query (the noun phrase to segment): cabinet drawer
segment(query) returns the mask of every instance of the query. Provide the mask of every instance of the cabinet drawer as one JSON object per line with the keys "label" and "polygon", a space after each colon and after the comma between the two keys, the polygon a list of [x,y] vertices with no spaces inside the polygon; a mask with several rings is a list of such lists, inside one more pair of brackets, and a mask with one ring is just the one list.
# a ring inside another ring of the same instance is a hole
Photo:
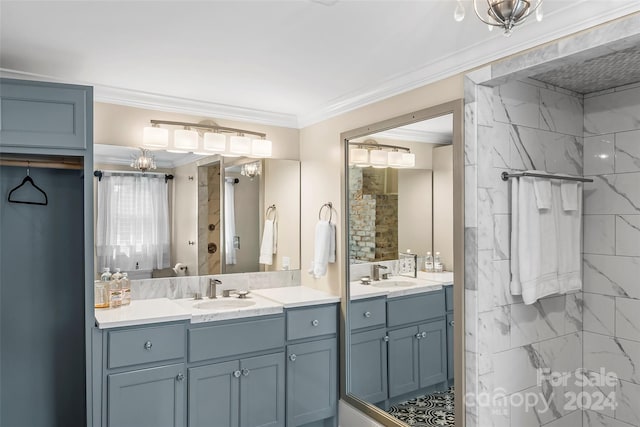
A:
{"label": "cabinet drawer", "polygon": [[376,326],[384,326],[386,319],[386,313],[385,298],[377,298],[375,299],[370,299],[353,302],[351,304],[349,317],[352,330]]}
{"label": "cabinet drawer", "polygon": [[185,347],[185,328],[183,324],[114,331],[108,332],[108,367],[113,368],[180,358],[184,357]]}
{"label": "cabinet drawer", "polygon": [[193,328],[189,330],[188,355],[189,362],[194,362],[278,348],[285,346],[284,317],[281,317],[221,324],[221,325]]}
{"label": "cabinet drawer", "polygon": [[287,310],[286,314],[287,322],[287,340],[293,340],[330,334],[335,334],[337,326],[337,310],[336,305]]}
{"label": "cabinet drawer", "polygon": [[449,286],[444,287],[445,291],[446,309],[447,312],[452,311],[453,311],[454,307],[453,292],[453,285]]}
{"label": "cabinet drawer", "polygon": [[406,298],[392,299],[388,301],[387,306],[388,313],[387,320],[387,326],[391,327],[406,324],[423,321],[445,315],[445,303],[444,290],[440,290],[420,295],[413,295]]}

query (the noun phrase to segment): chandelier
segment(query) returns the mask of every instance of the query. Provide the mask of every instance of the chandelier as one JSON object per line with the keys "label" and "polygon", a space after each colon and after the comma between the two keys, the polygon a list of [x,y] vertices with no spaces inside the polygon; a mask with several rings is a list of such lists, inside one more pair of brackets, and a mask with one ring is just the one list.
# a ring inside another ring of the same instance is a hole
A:
{"label": "chandelier", "polygon": [[150,151],[144,148],[140,148],[140,154],[136,157],[134,156],[130,165],[133,168],[139,170],[143,172],[150,170],[156,169],[156,164],[154,156],[150,152]]}
{"label": "chandelier", "polygon": [[261,166],[260,162],[255,162],[251,163],[247,163],[242,165],[241,170],[241,175],[249,177],[252,181],[257,175],[258,177],[261,173]]}
{"label": "chandelier", "polygon": [[[475,14],[481,21],[488,25],[490,31],[495,27],[501,27],[504,31],[504,35],[508,37],[510,36],[514,27],[521,24],[534,12],[538,21],[541,21],[543,17],[542,6],[542,0],[471,0],[473,4]],[[457,0],[458,3],[454,12],[454,19],[459,22],[463,20],[465,15],[464,7],[461,0]],[[534,6],[531,5],[535,2]]]}

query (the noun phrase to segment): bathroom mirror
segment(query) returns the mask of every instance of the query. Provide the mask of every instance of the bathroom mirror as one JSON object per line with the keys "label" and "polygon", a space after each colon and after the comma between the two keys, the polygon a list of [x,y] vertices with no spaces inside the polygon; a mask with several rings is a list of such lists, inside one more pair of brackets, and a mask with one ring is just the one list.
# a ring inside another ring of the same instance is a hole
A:
{"label": "bathroom mirror", "polygon": [[[454,366],[460,363],[461,338],[454,339],[456,329],[460,335],[460,326],[454,326],[463,313],[458,303],[454,312],[454,293],[461,300],[462,270],[462,174],[454,176],[454,169],[459,171],[461,152],[461,102],[454,102],[341,134],[344,147],[345,234],[343,242],[348,259],[342,305],[344,317],[342,397],[350,404],[387,426],[426,425],[454,425],[455,399],[461,407],[456,391],[462,389],[460,375],[454,376]],[[424,271],[428,253],[436,253],[444,267],[445,273],[428,273]],[[443,405],[428,414],[424,407],[439,399]],[[417,288],[425,284],[431,286],[428,291]],[[430,301],[439,301],[433,307]]]}
{"label": "bathroom mirror", "polygon": [[[161,182],[165,185],[167,204],[167,248],[163,256],[163,268],[150,267],[148,262],[128,262],[128,257],[118,258],[118,266],[107,264],[111,269],[119,267],[128,272],[132,278],[169,277],[176,275],[199,275],[286,270],[300,269],[300,165],[298,160],[233,158],[153,151],[157,169],[144,173],[148,178],[156,177],[154,182]],[[94,169],[107,172],[103,176],[119,175],[118,170],[129,176],[143,176],[129,165],[141,151],[134,147],[94,144]],[[224,234],[225,226],[224,203],[226,178],[234,182],[233,212],[235,221],[235,231],[230,241],[235,250],[235,258],[226,263]],[[276,220],[275,253],[260,260],[260,248],[266,219]],[[96,198],[94,206],[96,214],[95,229],[99,234],[99,204],[100,190],[97,176],[94,181]],[[96,270],[100,272],[106,261],[100,260],[99,240],[96,234]]]}

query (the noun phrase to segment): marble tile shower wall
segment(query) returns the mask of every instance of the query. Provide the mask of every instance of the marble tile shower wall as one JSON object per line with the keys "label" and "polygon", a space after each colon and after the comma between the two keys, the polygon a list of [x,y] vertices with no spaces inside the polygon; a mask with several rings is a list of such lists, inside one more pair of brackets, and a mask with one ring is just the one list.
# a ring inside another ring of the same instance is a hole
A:
{"label": "marble tile shower wall", "polygon": [[[511,81],[495,87],[476,85],[469,77],[465,83],[465,293],[467,383],[467,427],[514,426],[578,427],[582,425],[582,413],[565,407],[564,393],[573,383],[565,387],[553,387],[550,382],[538,380],[538,369],[547,368],[559,372],[574,372],[582,366],[582,292],[545,298],[533,305],[524,305],[520,297],[512,297],[509,292],[510,272],[510,208],[509,183],[501,180],[500,173],[509,170],[541,169],[550,172],[582,175],[583,161],[583,96],[532,81]],[[534,395],[551,402],[547,410],[542,403],[528,409],[519,398]],[[506,400],[496,398],[501,395],[507,396]]]}
{"label": "marble tile shower wall", "polygon": [[593,178],[595,183],[585,185],[584,217],[584,367],[596,378],[602,368],[617,375],[619,379],[615,387],[605,387],[605,393],[614,392],[618,406],[613,411],[610,407],[599,411],[584,411],[584,427],[612,426],[617,427],[640,426],[640,281],[640,150],[640,84],[584,96],[584,174]]}

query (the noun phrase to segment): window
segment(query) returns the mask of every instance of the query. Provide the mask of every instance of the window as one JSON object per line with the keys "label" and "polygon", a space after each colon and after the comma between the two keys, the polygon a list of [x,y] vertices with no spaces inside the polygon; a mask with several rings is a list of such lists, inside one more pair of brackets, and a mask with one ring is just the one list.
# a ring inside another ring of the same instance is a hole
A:
{"label": "window", "polygon": [[163,175],[122,175],[105,173],[98,184],[96,249],[99,268],[110,267],[112,271],[117,268],[127,271],[138,269],[148,270],[168,267],[170,246],[168,197],[167,186]]}

